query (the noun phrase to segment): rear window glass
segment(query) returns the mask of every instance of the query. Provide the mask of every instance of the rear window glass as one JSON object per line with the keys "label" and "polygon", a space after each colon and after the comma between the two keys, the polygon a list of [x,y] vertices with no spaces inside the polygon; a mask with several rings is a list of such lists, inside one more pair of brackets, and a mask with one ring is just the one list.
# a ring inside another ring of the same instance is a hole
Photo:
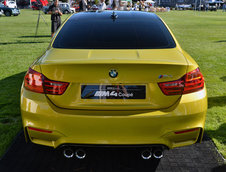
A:
{"label": "rear window glass", "polygon": [[55,40],[53,44],[53,48],[76,49],[151,49],[170,48],[174,48],[176,45],[171,35],[166,27],[158,17],[151,17],[149,21],[147,18],[138,20],[139,19],[125,19],[120,17],[114,21],[109,18],[99,19],[95,17],[91,20],[86,20],[83,16],[81,20],[77,19],[69,19],[60,31]]}

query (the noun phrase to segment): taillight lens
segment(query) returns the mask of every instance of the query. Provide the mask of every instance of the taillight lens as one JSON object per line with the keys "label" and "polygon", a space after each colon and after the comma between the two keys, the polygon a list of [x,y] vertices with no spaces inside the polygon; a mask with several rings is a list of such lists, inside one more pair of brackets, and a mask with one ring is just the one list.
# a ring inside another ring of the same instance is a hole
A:
{"label": "taillight lens", "polygon": [[201,73],[199,68],[196,69],[186,74],[180,79],[175,81],[165,82],[158,83],[159,86],[162,91],[165,95],[177,95],[186,94],[198,91],[204,88],[204,79],[202,73]]}
{"label": "taillight lens", "polygon": [[30,67],[29,69],[25,76],[24,81],[24,87],[29,90],[35,92],[40,93],[44,93],[43,86],[43,75],[40,73],[31,69]]}
{"label": "taillight lens", "polygon": [[65,91],[67,88],[69,84],[68,82],[63,82],[50,80],[47,78],[42,74],[30,68],[29,69],[25,76],[24,83],[24,87],[29,90],[34,92],[41,93],[56,95],[62,95]]}
{"label": "taillight lens", "polygon": [[184,94],[195,92],[200,90],[204,88],[204,78],[199,68],[196,69],[188,73],[184,76],[185,78],[185,86],[183,91],[183,95]]}
{"label": "taillight lens", "polygon": [[46,94],[61,95],[64,93],[67,88],[69,84],[70,83],[64,82],[62,82],[50,80],[45,77],[44,80],[43,85],[45,93]]}

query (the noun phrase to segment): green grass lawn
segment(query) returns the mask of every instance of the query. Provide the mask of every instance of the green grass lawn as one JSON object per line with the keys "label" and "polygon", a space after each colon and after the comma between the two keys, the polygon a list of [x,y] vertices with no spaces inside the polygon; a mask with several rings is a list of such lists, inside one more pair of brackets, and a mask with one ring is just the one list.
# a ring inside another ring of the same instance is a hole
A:
{"label": "green grass lawn", "polygon": [[[204,12],[182,11],[173,11],[166,13],[158,13],[170,27],[181,45],[196,61],[199,65],[204,75],[208,91],[208,105],[209,105],[206,122],[206,132],[213,140],[222,154],[226,157],[226,14],[221,11],[217,12]],[[17,17],[0,17],[0,103],[0,158],[22,126],[19,106],[20,88],[25,72],[33,61],[45,51],[51,39],[50,34],[50,15],[43,15],[48,23],[47,27],[41,18],[38,33],[38,37],[34,37],[37,19],[38,17],[38,11],[26,10],[21,10],[21,14]],[[64,14],[62,21],[68,16]]]}

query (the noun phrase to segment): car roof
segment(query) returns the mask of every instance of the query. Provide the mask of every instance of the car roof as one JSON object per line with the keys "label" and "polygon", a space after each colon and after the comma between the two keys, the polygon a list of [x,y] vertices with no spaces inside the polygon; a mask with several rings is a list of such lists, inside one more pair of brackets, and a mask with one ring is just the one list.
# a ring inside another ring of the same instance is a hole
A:
{"label": "car roof", "polygon": [[136,11],[115,11],[108,10],[104,11],[94,11],[82,12],[74,14],[70,17],[69,21],[74,21],[72,20],[79,21],[86,21],[88,22],[90,20],[103,20],[103,22],[106,22],[106,20],[110,22],[113,18],[112,17],[113,13],[116,17],[113,19],[116,20],[121,20],[119,21],[126,20],[138,21],[145,20],[159,20],[159,18],[156,14],[148,12]]}

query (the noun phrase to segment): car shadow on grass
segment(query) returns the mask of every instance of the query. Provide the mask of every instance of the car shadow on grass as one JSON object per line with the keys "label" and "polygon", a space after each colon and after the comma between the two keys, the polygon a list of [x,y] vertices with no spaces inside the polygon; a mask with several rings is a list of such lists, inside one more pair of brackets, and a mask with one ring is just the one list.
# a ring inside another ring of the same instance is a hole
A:
{"label": "car shadow on grass", "polygon": [[218,40],[220,41],[215,41],[215,43],[219,43],[226,42],[226,40]]}
{"label": "car shadow on grass", "polygon": [[209,137],[210,136],[211,138],[215,138],[220,142],[224,144],[226,144],[226,136],[225,138],[226,130],[226,123],[221,124],[218,128],[219,129],[213,130],[205,130]]}
{"label": "car shadow on grass", "polygon": [[226,82],[226,76],[224,76],[219,79],[223,80],[223,82]]}
{"label": "car shadow on grass", "polygon": [[22,72],[17,74],[16,74],[6,78],[0,80],[0,132],[0,156],[2,155],[9,146],[17,133],[20,131],[22,124],[21,125],[20,106],[20,90],[21,86],[25,73],[26,72]]}
{"label": "car shadow on grass", "polygon": [[208,107],[209,109],[215,106],[221,106],[222,107],[226,105],[226,96],[219,96],[217,97],[208,97]]}
{"label": "car shadow on grass", "polygon": [[35,35],[37,36],[33,35],[31,36],[21,36],[18,38],[49,38],[47,37],[51,38],[51,35]]}
{"label": "car shadow on grass", "polygon": [[0,80],[0,87],[1,85],[0,94],[0,123],[6,123],[12,121],[13,118],[21,116],[20,115],[20,92],[21,84],[22,84],[25,73],[26,72],[23,72],[16,74],[6,78]]}
{"label": "car shadow on grass", "polygon": [[43,43],[48,43],[44,41],[30,41],[26,42],[22,41],[18,41],[16,42],[0,42],[0,45],[4,45],[17,44],[30,44]]}

